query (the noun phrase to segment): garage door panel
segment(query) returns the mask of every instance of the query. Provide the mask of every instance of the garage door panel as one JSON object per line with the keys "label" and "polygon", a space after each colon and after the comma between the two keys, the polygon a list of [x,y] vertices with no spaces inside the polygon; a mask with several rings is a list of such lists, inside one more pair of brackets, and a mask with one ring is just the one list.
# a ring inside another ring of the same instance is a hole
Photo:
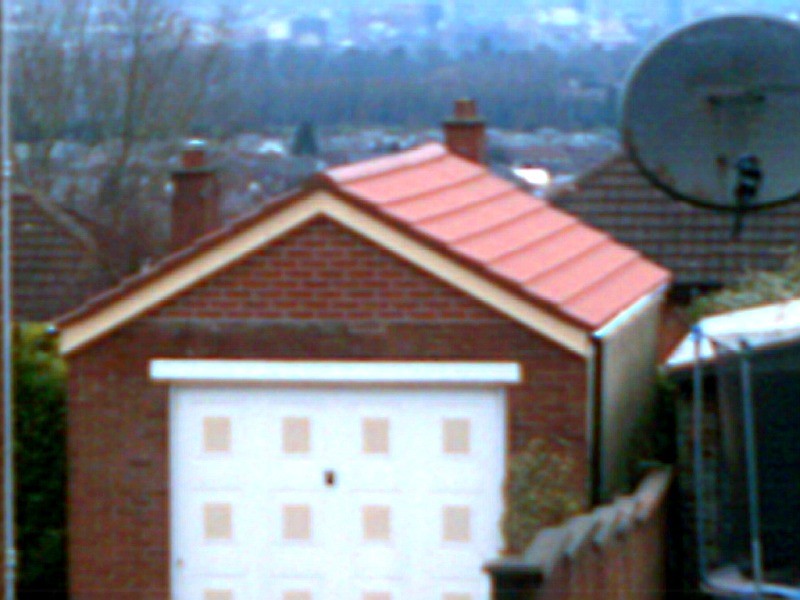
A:
{"label": "garage door panel", "polygon": [[407,597],[404,593],[404,587],[402,583],[396,579],[364,578],[357,578],[353,583],[348,600],[401,600]]}
{"label": "garage door panel", "polygon": [[185,570],[186,574],[192,579],[223,578],[245,577],[248,573],[248,569],[242,566],[244,556],[230,549],[219,547],[198,550],[192,563],[198,566],[194,569],[188,564]]}
{"label": "garage door panel", "polygon": [[403,477],[402,473],[398,473],[398,468],[394,466],[394,461],[356,461],[337,471],[338,484],[358,492],[387,492],[398,493],[404,488]]}
{"label": "garage door panel", "polygon": [[[237,590],[236,600],[306,600],[306,593],[316,600],[465,600],[459,597],[445,598],[444,593],[470,593],[470,600],[487,600],[489,589],[480,567],[498,552],[504,453],[504,402],[500,391],[393,388],[179,389],[173,398],[173,480],[173,534],[174,555],[183,554],[204,568],[191,570],[205,586],[209,574],[254,581]],[[175,571],[175,590],[202,590]],[[195,532],[181,514],[193,509],[203,521]]]}
{"label": "garage door panel", "polygon": [[430,473],[431,490],[441,493],[452,492],[462,494],[483,494],[487,484],[494,481],[487,477],[486,469],[492,468],[488,461],[478,461],[474,459],[454,459],[446,458],[431,462]]}
{"label": "garage door panel", "polygon": [[278,581],[288,578],[293,579],[316,577],[321,581],[328,575],[328,554],[324,548],[318,547],[304,547],[287,545],[280,548],[280,552],[270,554],[270,564],[266,569],[267,579],[274,579]]}
{"label": "garage door panel", "polygon": [[353,494],[345,511],[349,525],[346,530],[344,540],[348,540],[352,548],[350,561],[354,578],[376,579],[399,579],[407,568],[406,554],[409,550],[404,542],[403,532],[407,526],[408,516],[395,495],[377,494]]}
{"label": "garage door panel", "polygon": [[[237,419],[231,410],[224,410],[208,411],[204,410],[191,419],[191,423],[184,433],[190,456],[198,460],[228,459],[241,453],[240,441],[242,437],[237,430]],[[206,407],[200,407],[201,410]]]}
{"label": "garage door panel", "polygon": [[236,470],[231,469],[231,464],[226,461],[207,461],[200,460],[191,462],[195,463],[190,467],[194,474],[187,478],[186,485],[198,493],[206,491],[218,491],[237,492],[243,490],[246,485],[243,481],[240,473]]}
{"label": "garage door panel", "polygon": [[323,600],[325,583],[321,577],[303,577],[299,578],[285,577],[264,581],[264,585],[261,586],[260,591],[259,598],[266,598],[278,600]]}
{"label": "garage door panel", "polygon": [[299,545],[311,547],[325,545],[329,540],[332,517],[325,507],[326,496],[307,492],[291,492],[277,491],[267,496],[260,497],[263,504],[262,514],[265,540],[271,546]]}
{"label": "garage door panel", "polygon": [[404,462],[396,457],[377,458],[365,458],[357,456],[351,459],[342,459],[340,467],[336,469],[337,476],[337,485],[342,489],[364,492],[375,492],[388,491],[397,492],[408,487],[404,480],[407,475],[404,470]]}
{"label": "garage door panel", "polygon": [[199,549],[193,556],[191,563],[186,564],[183,568],[184,573],[192,580],[205,580],[209,578],[241,578],[246,577],[249,571],[244,565],[245,561],[243,555],[233,549],[221,547]]}
{"label": "garage door panel", "polygon": [[325,473],[328,469],[328,458],[330,454],[329,441],[332,434],[329,424],[325,422],[325,414],[328,402],[321,402],[305,407],[295,407],[288,399],[279,397],[274,400],[274,410],[262,418],[262,438],[265,446],[259,453],[259,469],[263,480],[261,484],[264,489],[275,490],[298,490],[319,492],[325,488]]}
{"label": "garage door panel", "polygon": [[457,582],[463,578],[465,573],[479,573],[487,560],[482,555],[470,549],[461,549],[454,547],[443,547],[429,556],[428,571],[431,580],[442,579],[451,579]]}
{"label": "garage door panel", "polygon": [[484,474],[475,468],[475,462],[465,463],[441,464],[431,468],[427,479],[430,491],[443,493],[450,492],[471,494],[480,492],[486,484]]}
{"label": "garage door panel", "polygon": [[325,475],[327,470],[322,463],[306,461],[297,461],[289,462],[285,461],[279,465],[267,466],[260,467],[266,469],[270,469],[271,473],[264,475],[273,480],[272,489],[278,492],[288,492],[301,491],[309,493],[320,493],[325,487]]}
{"label": "garage door panel", "polygon": [[472,578],[465,580],[460,578],[459,580],[446,580],[438,581],[433,584],[428,597],[431,600],[479,600],[489,597],[489,587],[487,583],[477,578]]}
{"label": "garage door panel", "polygon": [[403,534],[404,530],[408,525],[409,518],[409,512],[402,497],[393,491],[348,491],[340,494],[344,500],[342,508],[346,530],[349,538],[362,541],[378,539],[382,541],[397,541],[398,534]]}
{"label": "garage door panel", "polygon": [[336,541],[337,531],[336,514],[326,504],[327,498],[309,494],[287,493],[276,493],[270,500],[265,520],[264,543],[259,555],[266,559],[264,573],[268,579],[272,577],[280,579],[291,578],[298,580],[304,578],[312,578],[316,581],[322,581],[331,568],[332,559],[330,555],[332,546]]}
{"label": "garage door panel", "polygon": [[355,551],[352,558],[353,574],[354,580],[395,579],[401,579],[407,568],[406,563],[395,548],[383,546],[372,545],[372,547],[364,548]]}
{"label": "garage door panel", "polygon": [[253,589],[247,580],[241,578],[219,577],[201,577],[193,580],[182,595],[176,597],[175,600],[236,600],[253,596]]}
{"label": "garage door panel", "polygon": [[215,545],[235,546],[243,540],[242,521],[242,492],[214,491],[202,490],[192,494],[183,511],[177,517],[184,521],[185,528],[184,533],[190,542],[200,547]]}
{"label": "garage door panel", "polygon": [[271,402],[269,397],[260,400],[256,398],[251,400],[250,405],[265,401],[272,405],[270,410],[264,410],[262,415],[250,415],[251,424],[260,431],[260,437],[264,447],[263,452],[266,459],[294,461],[318,459],[324,449],[321,445],[327,432],[321,418],[324,414],[323,407],[314,405],[295,408],[287,399],[277,398]]}

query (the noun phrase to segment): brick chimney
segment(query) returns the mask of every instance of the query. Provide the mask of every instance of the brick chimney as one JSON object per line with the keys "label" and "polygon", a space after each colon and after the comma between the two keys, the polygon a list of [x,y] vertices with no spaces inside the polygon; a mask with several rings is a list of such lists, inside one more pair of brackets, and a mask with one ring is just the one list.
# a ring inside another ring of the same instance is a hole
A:
{"label": "brick chimney", "polygon": [[477,114],[476,102],[471,99],[460,99],[455,101],[454,110],[454,115],[443,123],[446,145],[450,151],[474,162],[484,163],[486,159],[486,124],[484,119]]}
{"label": "brick chimney", "polygon": [[206,142],[200,140],[191,140],[182,151],[180,167],[172,172],[173,194],[171,209],[171,231],[170,250],[176,250],[183,247],[218,225],[220,220],[219,215],[220,191],[216,170],[208,165]]}

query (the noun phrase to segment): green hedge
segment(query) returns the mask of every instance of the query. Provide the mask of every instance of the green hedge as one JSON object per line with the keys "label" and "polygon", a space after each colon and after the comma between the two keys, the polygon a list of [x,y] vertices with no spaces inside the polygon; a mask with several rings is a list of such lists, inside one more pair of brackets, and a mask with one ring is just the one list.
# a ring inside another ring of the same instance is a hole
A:
{"label": "green hedge", "polygon": [[506,510],[503,516],[502,527],[507,552],[514,554],[522,554],[533,540],[540,529],[560,523],[583,509],[583,497],[580,486],[576,486],[576,463],[568,443],[559,439],[533,438],[525,449],[511,457],[506,485]]}
{"label": "green hedge", "polygon": [[64,362],[58,357],[54,338],[43,325],[25,324],[15,329],[15,460],[17,492],[16,506],[17,538],[19,556],[18,589],[20,599],[46,599],[66,598],[66,454],[65,445],[66,423],[66,370]]}
{"label": "green hedge", "polygon": [[737,282],[715,292],[701,296],[695,300],[689,308],[687,316],[692,322],[709,315],[752,307],[770,303],[783,302],[800,297],[800,254],[795,254],[787,260],[783,268],[775,271],[752,271],[746,274]]}

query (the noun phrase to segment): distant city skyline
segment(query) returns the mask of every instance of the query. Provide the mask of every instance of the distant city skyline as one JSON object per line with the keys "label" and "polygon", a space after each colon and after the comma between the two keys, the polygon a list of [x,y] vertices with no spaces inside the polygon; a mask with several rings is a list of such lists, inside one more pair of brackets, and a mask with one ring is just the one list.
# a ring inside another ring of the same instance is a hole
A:
{"label": "distant city skyline", "polygon": [[[252,0],[243,2],[239,0],[167,0],[168,4],[190,10],[219,8],[226,6],[233,9],[250,8],[258,10],[278,9],[283,10],[290,8],[300,12],[314,12],[326,9],[333,11],[360,9],[381,9],[403,4],[446,4],[453,2],[465,5],[471,5],[476,12],[483,15],[503,15],[520,11],[562,7],[572,8],[598,16],[604,13],[611,14],[645,14],[653,12],[654,3],[643,3],[639,0],[505,0],[501,2],[491,2],[477,0],[306,0],[300,10],[295,0]],[[785,14],[799,10],[798,3],[782,0],[679,0],[688,18],[695,13],[719,13],[751,10],[755,12],[767,12]]]}

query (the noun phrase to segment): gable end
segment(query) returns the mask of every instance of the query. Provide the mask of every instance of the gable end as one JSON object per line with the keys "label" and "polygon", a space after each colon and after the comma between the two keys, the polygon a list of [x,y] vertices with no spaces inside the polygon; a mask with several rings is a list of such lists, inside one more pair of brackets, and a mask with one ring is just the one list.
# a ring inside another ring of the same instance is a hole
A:
{"label": "gable end", "polygon": [[385,321],[492,322],[504,319],[501,315],[460,291],[442,283],[326,216],[317,216],[233,265],[192,287],[157,309],[148,313],[146,318],[165,319],[232,319],[237,320],[378,322]]}
{"label": "gable end", "polygon": [[137,317],[168,301],[303,224],[321,214],[433,276],[578,355],[587,356],[591,353],[587,332],[539,308],[527,300],[507,290],[480,274],[328,192],[316,191],[294,200],[267,218],[260,220],[244,231],[226,238],[216,245],[178,266],[158,275],[150,281],[104,306],[65,322],[62,328],[61,349],[63,354],[70,354]]}

